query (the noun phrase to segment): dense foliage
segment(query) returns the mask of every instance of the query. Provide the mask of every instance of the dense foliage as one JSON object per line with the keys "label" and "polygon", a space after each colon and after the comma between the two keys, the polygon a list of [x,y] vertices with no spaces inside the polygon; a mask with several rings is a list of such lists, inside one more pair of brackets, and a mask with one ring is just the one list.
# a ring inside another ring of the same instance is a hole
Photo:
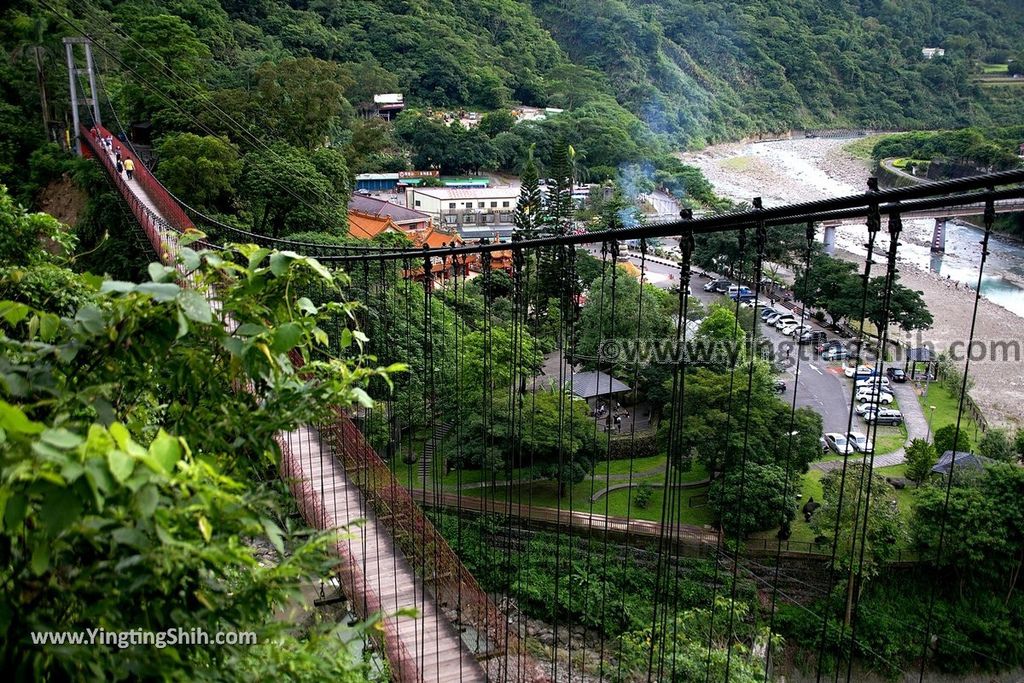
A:
{"label": "dense foliage", "polygon": [[1024,140],[1024,126],[1017,125],[997,128],[969,128],[928,132],[903,133],[884,136],[872,149],[872,157],[877,160],[889,158],[906,158],[915,160],[936,161],[969,165],[979,170],[994,171],[1017,167],[1022,162],[1018,156],[1020,146]]}
{"label": "dense foliage", "polygon": [[[275,433],[325,416],[327,407],[365,401],[362,383],[383,373],[355,362],[311,359],[310,351],[328,342],[320,323],[330,315],[348,316],[354,307],[344,302],[318,308],[294,293],[310,286],[337,287],[332,277],[314,260],[250,247],[214,252],[181,252],[198,290],[181,285],[176,269],[153,263],[149,281],[138,284],[64,272],[74,288],[50,297],[37,286],[42,277],[56,283],[65,263],[63,250],[45,251],[42,237],[53,237],[54,221],[13,207],[0,185],[0,222],[21,238],[14,266],[0,273],[0,336],[0,498],[3,502],[0,549],[6,574],[0,597],[3,669],[17,678],[223,680],[362,680],[366,673],[332,626],[288,624],[273,617],[298,599],[303,581],[329,571],[328,537],[313,536],[294,523],[277,479]],[[86,632],[92,629],[115,631],[238,631],[254,633],[257,642],[186,648],[39,645],[31,635],[40,632]],[[287,355],[292,351],[310,361],[300,376]],[[273,549],[271,561],[258,561],[257,543]],[[207,287],[218,292],[217,312],[202,293]]]}

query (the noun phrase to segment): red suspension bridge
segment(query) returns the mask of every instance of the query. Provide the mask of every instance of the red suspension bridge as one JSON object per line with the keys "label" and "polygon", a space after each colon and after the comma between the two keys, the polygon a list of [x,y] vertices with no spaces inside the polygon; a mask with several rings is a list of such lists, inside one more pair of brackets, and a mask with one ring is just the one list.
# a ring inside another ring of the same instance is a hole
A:
{"label": "red suspension bridge", "polygon": [[[539,666],[525,653],[517,633],[508,627],[508,621],[368,443],[346,414],[339,409],[332,424],[302,427],[277,438],[282,453],[281,474],[295,496],[299,511],[311,527],[336,533],[337,577],[356,614],[364,620],[380,614],[383,634],[379,641],[394,681],[545,681]],[[100,162],[162,262],[175,266],[181,237],[196,228],[186,212],[141,161],[137,163],[131,181],[116,170],[114,154],[102,142],[113,135],[101,125],[88,129],[80,130],[84,154]]]}

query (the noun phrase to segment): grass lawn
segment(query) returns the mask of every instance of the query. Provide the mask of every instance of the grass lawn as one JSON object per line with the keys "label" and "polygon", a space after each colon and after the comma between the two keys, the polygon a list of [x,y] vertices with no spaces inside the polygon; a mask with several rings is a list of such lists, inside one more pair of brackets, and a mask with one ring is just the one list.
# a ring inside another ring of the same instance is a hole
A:
{"label": "grass lawn", "polygon": [[[797,513],[791,525],[790,541],[799,542],[813,542],[817,534],[811,525],[804,521],[800,508],[813,497],[817,502],[823,499],[821,480],[825,472],[812,469],[803,478]],[[892,489],[887,495],[896,499],[903,519],[908,525],[912,517],[914,503],[916,496],[916,486],[909,481],[907,487],[901,490]],[[905,477],[906,464],[900,464],[895,466],[875,469],[877,473],[884,477]],[[752,534],[750,538],[776,541],[777,528]],[[876,492],[872,492],[873,499]]]}
{"label": "grass lawn", "polygon": [[[898,504],[901,516],[905,523],[909,524],[912,518],[916,495],[917,488],[915,483],[907,480],[907,486],[901,490],[894,490],[894,496]],[[877,469],[876,472],[884,477],[905,478],[906,464],[903,464]]]}
{"label": "grass lawn", "polygon": [[630,466],[632,463],[632,470],[634,474],[650,470],[661,467],[665,464],[666,459],[666,455],[658,455],[642,458],[636,458],[632,460],[624,459],[598,462],[594,470],[594,477],[603,477],[608,474],[617,475],[628,475],[630,471]]}
{"label": "grass lawn", "polygon": [[[604,487],[591,479],[576,485],[559,501],[557,494],[557,484],[549,480],[520,483],[512,487],[471,489],[463,491],[463,495],[485,497],[506,503],[510,496],[513,502],[537,506],[568,509],[604,515],[626,517],[628,513],[631,518],[657,521],[661,519],[664,491],[660,489],[655,489],[646,508],[641,509],[629,501],[636,493],[636,488],[617,490],[593,503],[590,499],[594,492]],[[705,495],[708,488],[704,486],[696,489],[686,489],[682,491],[682,509],[677,511],[676,520],[682,523],[699,525],[712,523],[712,514],[709,506],[689,507],[691,498]]]}
{"label": "grass lawn", "polygon": [[901,424],[897,426],[878,426],[875,444],[875,451],[876,455],[881,455],[891,453],[899,449],[905,444],[908,434],[905,426]]}
{"label": "grass lawn", "polygon": [[982,64],[983,73],[988,74],[1004,74],[1008,72],[1008,64],[1005,63],[1001,64]]}
{"label": "grass lawn", "polygon": [[[945,426],[956,423],[956,419],[959,402],[958,398],[952,394],[938,382],[929,383],[927,396],[921,395],[918,398],[923,410],[926,419],[931,415],[931,433]],[[976,438],[977,427],[965,411],[961,421],[961,429],[972,436],[972,440]],[[935,410],[931,412],[931,406],[935,406]]]}
{"label": "grass lawn", "polygon": [[871,154],[875,145],[886,136],[884,135],[871,135],[853,141],[845,145],[843,149],[855,157],[861,159],[868,160],[872,158]]}

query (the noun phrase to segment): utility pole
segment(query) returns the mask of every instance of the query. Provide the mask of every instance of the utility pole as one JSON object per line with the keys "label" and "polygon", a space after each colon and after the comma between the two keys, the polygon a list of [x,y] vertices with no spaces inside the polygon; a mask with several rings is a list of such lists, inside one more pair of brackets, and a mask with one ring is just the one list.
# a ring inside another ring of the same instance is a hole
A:
{"label": "utility pole", "polygon": [[[97,125],[102,125],[98,99],[94,63],[90,39],[82,37],[65,37],[63,41],[65,48],[66,58],[69,77],[69,89],[74,128],[71,136],[74,141],[76,152],[81,156],[82,150],[79,134],[81,125],[79,111],[79,105],[84,104],[92,107],[92,122]],[[87,73],[89,82],[89,97],[79,97],[78,90],[78,78],[83,71]],[[75,45],[83,45],[86,59],[86,69],[80,69],[76,65]]]}

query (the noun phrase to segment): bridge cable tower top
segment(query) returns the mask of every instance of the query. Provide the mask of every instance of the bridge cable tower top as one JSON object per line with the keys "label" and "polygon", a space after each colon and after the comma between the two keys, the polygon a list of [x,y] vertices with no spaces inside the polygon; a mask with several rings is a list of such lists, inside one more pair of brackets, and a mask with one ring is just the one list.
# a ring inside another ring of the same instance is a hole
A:
{"label": "bridge cable tower top", "polygon": [[[84,105],[90,106],[92,110],[92,125],[102,125],[91,40],[84,37],[67,37],[63,38],[69,79],[69,90],[73,121],[73,133],[76,153],[82,155],[80,135],[81,124],[79,106]],[[89,91],[87,98],[83,92],[80,97],[78,78],[84,72],[88,75]],[[75,48],[78,44],[83,47],[86,65],[84,69],[78,67],[78,58]]]}

